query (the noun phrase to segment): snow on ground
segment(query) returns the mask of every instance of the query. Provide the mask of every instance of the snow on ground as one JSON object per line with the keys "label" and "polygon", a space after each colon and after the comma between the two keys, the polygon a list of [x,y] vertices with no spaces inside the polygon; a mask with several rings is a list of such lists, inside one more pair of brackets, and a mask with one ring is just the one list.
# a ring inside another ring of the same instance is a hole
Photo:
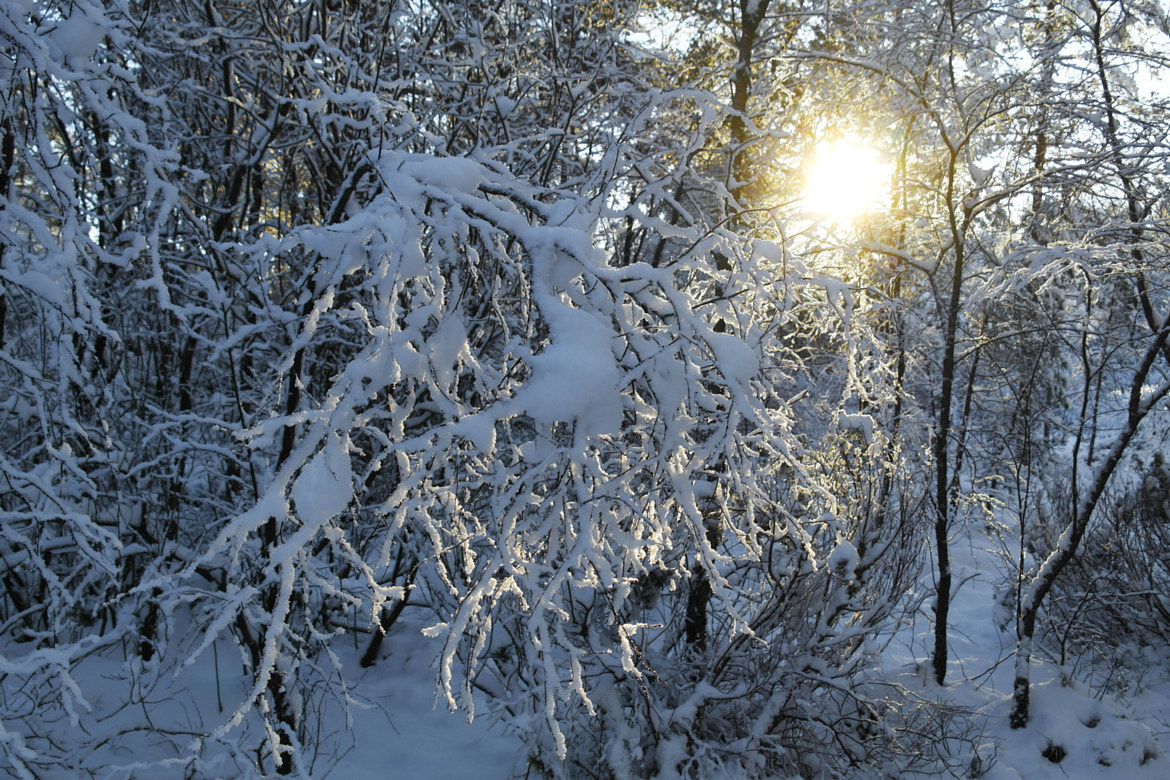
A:
{"label": "snow on ground", "polygon": [[[496,780],[525,775],[520,741],[484,717],[469,725],[464,714],[448,712],[444,702],[436,705],[434,664],[439,648],[436,641],[421,636],[422,623],[398,625],[383,645],[379,661],[367,670],[360,667],[361,650],[349,638],[333,647],[343,666],[353,700],[348,719],[339,698],[322,690],[305,696],[304,709],[323,720],[317,740],[321,751],[304,751],[309,776],[318,780]],[[42,780],[72,780],[79,777],[178,780],[191,776],[187,757],[175,762],[174,755],[186,755],[195,735],[221,728],[251,688],[238,654],[223,639],[193,662],[177,679],[167,672],[136,688],[136,702],[124,704],[126,677],[120,652],[91,656],[74,671],[97,717],[83,718],[78,726],[59,723],[61,729],[82,728],[95,750],[78,765],[62,766],[37,776]],[[227,780],[246,776],[261,736],[255,728],[244,728],[207,742],[195,776]],[[181,621],[175,627],[180,634],[186,629]],[[184,649],[172,646],[175,655]]]}
{"label": "snow on ground", "polygon": [[[979,745],[984,780],[1162,780],[1170,776],[1170,682],[1151,674],[1149,686],[1122,703],[1061,675],[1056,666],[1038,659],[1034,664],[1031,725],[1015,732],[1008,725],[1012,686],[1014,637],[1011,616],[1001,604],[1001,589],[1006,579],[1003,540],[978,521],[969,529],[958,529],[951,549],[957,587],[951,610],[952,622],[948,686],[939,689],[929,675],[930,623],[924,618],[893,642],[886,656],[886,672],[915,695],[967,709],[974,714],[972,735]],[[386,712],[359,720],[355,734],[357,747],[338,761],[328,776],[356,780],[413,779],[501,780],[524,773],[519,741],[483,718],[470,725],[462,715],[448,713],[441,702],[436,708],[431,665],[439,648],[413,631],[396,631],[388,640],[380,661],[366,672],[357,687]]]}
{"label": "snow on ground", "polygon": [[1025,729],[1011,730],[1008,720],[1012,702],[1014,630],[1011,613],[1002,604],[1002,587],[1009,580],[1002,552],[1019,543],[1001,529],[994,531],[980,520],[957,530],[950,548],[956,586],[950,612],[951,624],[947,686],[941,689],[933,682],[929,661],[933,638],[931,622],[924,618],[891,645],[886,657],[886,673],[915,694],[972,711],[975,738],[985,761],[979,771],[970,774],[990,780],[1143,780],[1165,780],[1170,774],[1170,682],[1163,674],[1151,675],[1149,687],[1122,702],[1089,688],[1044,659],[1034,659],[1030,723]]}
{"label": "snow on ground", "polygon": [[[387,638],[376,663],[351,680],[353,689],[376,708],[354,716],[354,749],[339,758],[321,777],[349,780],[505,780],[516,774],[525,775],[520,741],[484,716],[469,724],[464,714],[448,712],[445,702],[436,699],[434,663],[440,650],[437,642],[420,635],[421,624],[397,625]],[[360,652],[351,646],[339,654],[348,669],[359,669]]]}
{"label": "snow on ground", "polygon": [[[885,655],[885,673],[913,695],[973,712],[969,737],[977,748],[984,780],[1162,780],[1170,776],[1170,678],[1164,661],[1153,657],[1146,677],[1120,701],[1063,674],[1054,664],[1038,659],[1034,665],[1031,725],[1019,731],[1009,729],[1013,666],[1012,617],[1000,603],[1006,572],[1003,554],[1015,541],[1003,542],[980,521],[957,530],[951,549],[957,586],[953,602],[948,685],[940,689],[930,675],[931,624],[926,614],[894,639]],[[433,665],[440,651],[436,641],[421,636],[422,620],[408,612],[386,641],[376,664],[362,671],[358,663],[363,646],[347,639],[335,646],[354,695],[367,706],[351,710],[351,726],[340,707],[323,700],[305,704],[327,712],[321,735],[325,749],[312,766],[312,777],[345,780],[497,780],[526,776],[520,739],[487,717],[470,724],[461,713],[450,713],[435,694]],[[105,757],[128,771],[137,763],[162,757],[192,732],[223,720],[247,690],[240,663],[220,643],[218,658],[209,650],[185,673],[181,689],[143,691],[148,706],[122,708],[95,728],[114,734],[140,733],[132,752]],[[92,683],[105,679],[116,687],[118,659],[91,659],[79,673]],[[241,764],[225,755],[208,755],[204,769],[227,778]]]}

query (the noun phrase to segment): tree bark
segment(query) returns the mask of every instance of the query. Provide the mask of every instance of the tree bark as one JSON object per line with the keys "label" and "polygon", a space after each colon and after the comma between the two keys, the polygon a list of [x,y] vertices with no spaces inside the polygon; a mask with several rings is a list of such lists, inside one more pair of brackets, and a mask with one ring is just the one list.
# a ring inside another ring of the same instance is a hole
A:
{"label": "tree bark", "polygon": [[937,575],[933,656],[932,661],[935,680],[940,685],[945,685],[948,650],[947,646],[949,613],[952,579],[948,542],[951,504],[950,453],[949,445],[952,425],[952,411],[956,365],[958,319],[962,303],[962,288],[966,257],[958,214],[954,213],[954,183],[956,162],[953,158],[948,174],[948,202],[952,204],[950,219],[954,251],[953,275],[950,294],[945,313],[946,319],[938,421],[933,446],[933,455],[935,463],[935,495],[936,511],[934,523],[935,548],[937,559]]}

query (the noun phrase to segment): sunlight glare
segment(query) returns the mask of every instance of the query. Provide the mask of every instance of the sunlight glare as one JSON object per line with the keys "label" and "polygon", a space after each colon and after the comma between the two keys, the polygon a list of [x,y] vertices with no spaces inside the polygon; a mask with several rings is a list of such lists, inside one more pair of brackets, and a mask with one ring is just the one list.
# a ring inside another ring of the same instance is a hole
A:
{"label": "sunlight glare", "polygon": [[838,142],[819,147],[807,172],[805,188],[805,205],[811,214],[837,221],[851,221],[880,206],[890,191],[891,167],[882,161],[874,150],[853,142]]}

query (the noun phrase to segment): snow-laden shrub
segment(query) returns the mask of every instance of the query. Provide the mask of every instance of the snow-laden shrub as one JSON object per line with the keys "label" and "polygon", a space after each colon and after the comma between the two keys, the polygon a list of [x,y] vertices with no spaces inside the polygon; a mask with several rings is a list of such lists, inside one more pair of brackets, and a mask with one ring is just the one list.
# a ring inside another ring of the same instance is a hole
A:
{"label": "snow-laden shrub", "polygon": [[1170,656],[1170,608],[1165,595],[1170,584],[1170,538],[1167,521],[1170,516],[1170,474],[1159,451],[1146,462],[1136,461],[1130,474],[1107,497],[1085,537],[1082,550],[1063,581],[1056,586],[1044,620],[1043,648],[1060,664],[1072,664],[1071,673],[1112,693],[1128,694],[1164,674],[1166,661]]}
{"label": "snow-laden shrub", "polygon": [[918,744],[911,723],[930,705],[899,702],[897,691],[865,684],[876,678],[871,663],[904,609],[915,607],[904,600],[921,566],[916,547],[918,492],[908,465],[899,466],[898,446],[847,419],[815,445],[800,449],[805,469],[766,469],[756,476],[763,491],[747,501],[743,492],[726,494],[718,470],[701,498],[707,541],[717,554],[710,587],[711,610],[702,646],[695,643],[687,622],[696,600],[694,563],[677,540],[655,566],[614,587],[566,588],[560,639],[576,646],[560,665],[580,673],[582,697],[567,702],[553,697],[564,741],[540,715],[549,700],[531,696],[528,671],[550,655],[544,646],[519,641],[526,614],[496,622],[503,643],[476,683],[493,694],[509,720],[522,711],[521,730],[531,735],[530,760],[534,770],[551,777],[767,777],[799,772],[811,776],[876,767],[937,767],[950,761]]}

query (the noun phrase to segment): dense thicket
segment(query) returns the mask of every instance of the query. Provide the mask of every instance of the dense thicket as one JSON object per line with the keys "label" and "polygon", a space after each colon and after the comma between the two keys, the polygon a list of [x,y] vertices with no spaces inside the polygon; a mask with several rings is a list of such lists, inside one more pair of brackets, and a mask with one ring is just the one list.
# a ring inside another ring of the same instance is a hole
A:
{"label": "dense thicket", "polygon": [[[385,634],[424,622],[441,646],[436,680],[447,703],[472,712],[475,698],[524,731],[529,770],[553,777],[826,776],[863,769],[899,773],[968,765],[979,753],[961,730],[921,740],[935,714],[880,679],[873,665],[884,639],[920,610],[934,622],[933,677],[946,682],[951,538],[960,525],[999,505],[1020,544],[1006,598],[1017,609],[1016,725],[1028,722],[1028,669],[1033,654],[1086,647],[1095,634],[1126,629],[1165,643],[1166,397],[1170,384],[1166,242],[1166,105],[1154,85],[1165,61],[1167,22],[1156,3],[741,3],[526,0],[435,2],[19,0],[0,7],[0,573],[0,762],[14,776],[172,770],[178,776],[313,774],[325,718],[352,718],[354,664],[377,665]],[[802,161],[819,138],[863,136],[892,161],[891,203],[854,224],[826,224],[801,210]],[[222,651],[244,669],[245,685],[213,711],[176,721],[160,706]],[[916,589],[932,546],[933,608]]]}

